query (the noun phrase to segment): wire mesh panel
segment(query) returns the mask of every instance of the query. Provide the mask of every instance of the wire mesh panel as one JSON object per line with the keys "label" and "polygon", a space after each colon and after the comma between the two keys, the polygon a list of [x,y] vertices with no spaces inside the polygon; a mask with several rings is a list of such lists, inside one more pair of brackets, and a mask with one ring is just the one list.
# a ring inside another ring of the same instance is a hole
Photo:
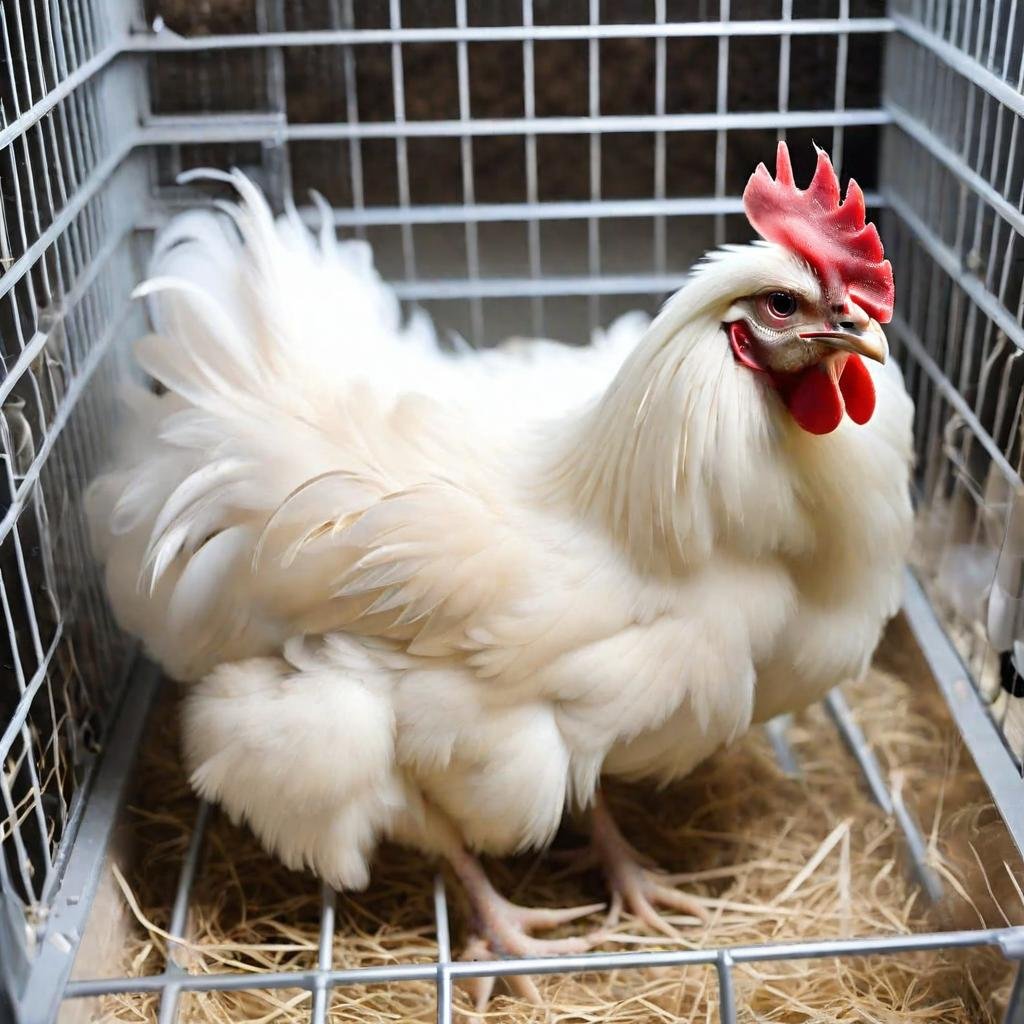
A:
{"label": "wire mesh panel", "polygon": [[894,325],[917,410],[918,481],[922,508],[918,567],[980,691],[998,735],[978,757],[1003,777],[1020,773],[1024,747],[1024,495],[1020,482],[1024,456],[1024,328],[1024,139],[1020,139],[1024,100],[1024,15],[1015,3],[974,5],[895,4],[894,17],[900,32],[891,39],[885,103],[893,119],[882,178],[890,214],[887,234],[902,300]]}
{"label": "wire mesh panel", "polygon": [[[919,564],[929,592],[989,708],[962,724],[1011,827],[1024,836],[1024,801],[1004,739],[1020,758],[1024,733],[1008,609],[1024,588],[1005,539],[1024,518],[1021,488],[1024,143],[1021,139],[1024,16],[1015,0],[957,3],[867,0],[214,0],[15,0],[0,7],[0,340],[4,362],[0,387],[0,599],[6,639],[0,683],[0,981],[26,1020],[47,1020],[61,995],[136,734],[120,723],[87,806],[90,772],[111,730],[130,649],[111,621],[89,551],[80,505],[84,486],[101,465],[116,427],[114,391],[124,341],[144,332],[142,312],[129,302],[153,227],[201,194],[178,176],[191,168],[239,166],[258,181],[278,208],[294,202],[312,223],[321,216],[309,193],[321,193],[340,232],[370,240],[381,272],[443,327],[483,346],[516,332],[580,341],[625,309],[656,306],[707,248],[749,236],[739,197],[751,168],[788,137],[799,177],[809,175],[813,140],[827,147],[843,177],[853,174],[885,215],[900,299],[893,331],[915,400],[922,524]],[[438,1020],[451,1019],[453,979],[485,975],[701,964],[717,972],[720,1019],[735,1018],[734,964],[990,944],[1021,957],[1020,930],[1004,929],[799,944],[471,964],[452,962],[444,887],[435,890],[438,961],[346,970],[333,962],[334,894],[324,889],[316,970],[189,976],[172,955],[158,977],[75,981],[66,995],[159,991],[159,1020],[174,1021],[181,993],[207,988],[308,988],[313,1020],[324,1020],[332,986],[425,978],[437,982]],[[828,707],[881,805],[903,828],[926,890],[931,884],[921,838],[838,696]],[[956,710],[962,666],[913,583],[907,609]],[[182,937],[208,816],[204,807],[189,843],[167,928]],[[152,678],[125,705],[140,719]],[[997,574],[1008,598],[991,614],[990,589]]]}
{"label": "wire mesh panel", "polygon": [[653,304],[673,289],[694,260],[717,241],[747,237],[738,197],[750,168],[783,134],[806,164],[813,139],[833,147],[837,163],[872,190],[877,180],[878,126],[888,119],[879,108],[879,63],[887,23],[880,3],[806,2],[723,4],[688,0],[600,3],[596,0],[352,4],[347,0],[200,6],[167,0],[149,6],[166,31],[136,45],[151,53],[152,137],[175,141],[161,156],[165,185],[175,171],[202,163],[259,163],[275,198],[308,205],[310,188],[328,198],[340,229],[370,238],[383,274],[398,283],[401,296],[425,305],[441,324],[483,344],[523,330],[577,341],[624,309]]}
{"label": "wire mesh panel", "polygon": [[94,761],[116,708],[128,650],[106,607],[80,510],[83,487],[105,458],[114,405],[115,361],[106,354],[126,324],[129,292],[137,275],[131,253],[131,231],[146,181],[140,166],[120,166],[129,149],[134,112],[116,98],[130,88],[126,67],[100,74],[118,50],[126,27],[119,5],[41,3],[5,4],[0,10],[0,192],[0,342],[3,360],[0,381],[0,739],[0,975],[16,993],[23,985],[67,861]]}

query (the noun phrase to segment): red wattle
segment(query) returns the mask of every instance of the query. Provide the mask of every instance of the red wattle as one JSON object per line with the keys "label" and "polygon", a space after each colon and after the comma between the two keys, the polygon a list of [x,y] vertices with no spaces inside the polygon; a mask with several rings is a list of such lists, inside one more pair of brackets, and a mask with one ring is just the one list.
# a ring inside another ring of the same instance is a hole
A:
{"label": "red wattle", "polygon": [[794,375],[780,391],[790,413],[801,428],[813,434],[822,435],[834,431],[840,424],[844,411],[844,401],[834,377],[823,364],[816,364]]}
{"label": "red wattle", "polygon": [[852,353],[848,358],[839,379],[839,389],[845,404],[846,412],[855,423],[862,425],[868,422],[873,414],[876,402],[875,388],[869,370],[858,355]]}
{"label": "red wattle", "polygon": [[870,372],[857,354],[839,354],[794,373],[774,373],[762,365],[752,345],[749,329],[742,320],[728,324],[727,333],[736,362],[751,370],[767,374],[778,391],[790,413],[801,428],[816,435],[829,434],[838,427],[845,412],[857,424],[866,424],[874,413],[876,400],[875,389]]}

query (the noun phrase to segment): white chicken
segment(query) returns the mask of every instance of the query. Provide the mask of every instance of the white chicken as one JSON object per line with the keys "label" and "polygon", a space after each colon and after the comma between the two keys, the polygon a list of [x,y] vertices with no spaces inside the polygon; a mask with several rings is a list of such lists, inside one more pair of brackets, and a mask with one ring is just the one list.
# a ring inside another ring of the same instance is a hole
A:
{"label": "white chicken", "polygon": [[88,511],[116,615],[172,676],[193,683],[184,702],[184,751],[194,789],[248,825],[287,865],[310,868],[337,887],[364,887],[375,845],[387,837],[447,858],[475,909],[476,948],[511,956],[588,949],[603,934],[545,941],[531,934],[596,908],[532,911],[499,898],[474,857],[545,846],[570,807],[589,808],[614,900],[658,927],[657,905],[700,914],[701,905],[640,864],[599,799],[601,776],[672,780],[758,721],[809,704],[840,681],[865,671],[884,623],[897,609],[912,520],[908,493],[912,409],[878,323],[891,315],[893,278],[855,182],[841,205],[838,179],[823,151],[808,190],[796,189],[785,144],[779,146],[775,180],[761,164],[743,195],[749,220],[765,241],[710,253],[653,322],[627,316],[583,350],[542,342],[447,354],[422,314],[402,325],[396,298],[374,272],[364,244],[337,241],[327,223],[316,239],[292,216],[276,221],[251,183],[232,174],[242,205],[180,216],[158,237],[148,295],[156,332],[138,345],[138,362],[160,393],[137,386],[115,466],[92,485]]}

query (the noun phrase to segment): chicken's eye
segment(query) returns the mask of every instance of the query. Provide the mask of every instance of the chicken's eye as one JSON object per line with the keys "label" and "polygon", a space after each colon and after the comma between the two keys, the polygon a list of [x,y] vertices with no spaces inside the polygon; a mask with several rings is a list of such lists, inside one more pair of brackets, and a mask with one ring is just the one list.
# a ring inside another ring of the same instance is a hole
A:
{"label": "chicken's eye", "polygon": [[786,319],[795,314],[798,308],[797,299],[790,293],[779,291],[768,294],[765,301],[768,312],[774,317],[780,319]]}

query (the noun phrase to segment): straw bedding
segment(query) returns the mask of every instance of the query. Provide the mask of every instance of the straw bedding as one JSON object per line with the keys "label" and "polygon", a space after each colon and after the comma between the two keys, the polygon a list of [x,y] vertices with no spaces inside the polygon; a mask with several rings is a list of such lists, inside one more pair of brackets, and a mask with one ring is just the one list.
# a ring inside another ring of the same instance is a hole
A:
{"label": "straw bedding", "polygon": [[[707,927],[676,919],[683,947],[879,934],[1024,921],[1020,862],[943,708],[905,625],[895,622],[866,681],[845,689],[858,719],[921,822],[948,894],[942,906],[931,908],[910,877],[898,830],[866,796],[857,770],[819,707],[797,718],[790,736],[803,770],[800,779],[783,776],[760,730],[713,758],[687,780],[660,793],[635,786],[614,788],[610,799],[626,832],[640,849],[685,878],[679,883],[703,898],[713,915]],[[741,1021],[995,1022],[1009,990],[1010,966],[991,949],[907,956],[792,962],[736,969]],[[248,833],[215,814],[193,899],[188,944],[178,956],[191,972],[286,970],[316,965],[319,902],[315,879],[287,871],[260,850]],[[133,975],[159,972],[164,965],[166,927],[178,869],[196,811],[177,757],[173,703],[163,704],[139,768],[137,793],[126,824],[133,850],[117,874],[134,926],[117,970]],[[532,1007],[499,989],[485,1017],[496,1024],[526,1021],[626,1024],[717,1019],[714,971],[698,967],[537,978],[546,1007]],[[434,867],[414,852],[386,848],[379,857],[369,891],[339,897],[333,962],[346,967],[432,959],[435,953],[431,896]],[[551,854],[488,864],[498,887],[517,901],[556,906],[602,898],[601,877],[564,856],[577,838],[568,828]],[[310,994],[297,990],[184,995],[180,1020],[197,1024],[308,1021]],[[341,989],[331,999],[330,1020],[380,1023],[433,1020],[435,990],[430,982]],[[156,995],[110,996],[95,1006],[95,1020],[132,1022],[156,1020]],[[626,917],[607,948],[672,947]],[[465,913],[450,882],[456,943],[464,938]]]}

